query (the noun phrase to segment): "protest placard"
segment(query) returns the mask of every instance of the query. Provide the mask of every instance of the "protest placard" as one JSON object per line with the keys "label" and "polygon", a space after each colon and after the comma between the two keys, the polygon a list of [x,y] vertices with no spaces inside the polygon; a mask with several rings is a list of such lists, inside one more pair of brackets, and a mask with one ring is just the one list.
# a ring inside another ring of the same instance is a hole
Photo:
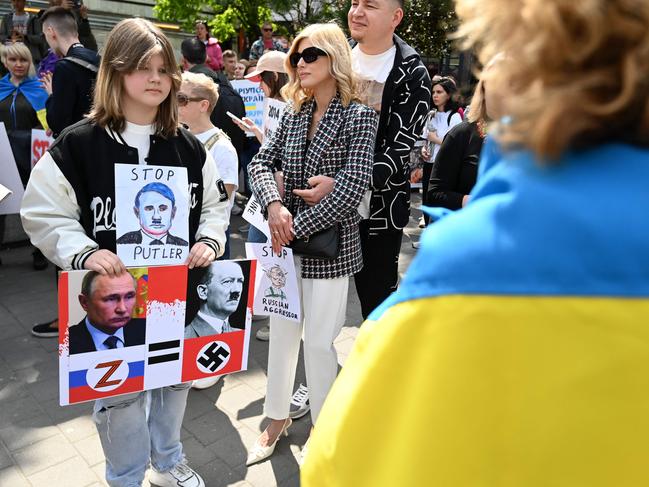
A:
{"label": "protest placard", "polygon": [[[233,87],[239,94],[242,98],[244,102],[246,113],[246,117],[250,118],[259,127],[263,127],[264,102],[265,96],[258,83],[255,83],[248,80],[233,80],[231,83]],[[253,132],[246,132],[247,137],[254,137]]]}
{"label": "protest placard", "polygon": [[270,243],[261,244],[253,243],[246,243],[246,254],[249,259],[256,259],[258,267],[255,282],[255,296],[253,306],[254,315],[272,315],[299,323],[301,319],[301,303],[292,249],[283,247],[278,255],[274,252]]}
{"label": "protest placard", "polygon": [[115,178],[117,254],[126,266],[147,266],[175,264],[183,264],[189,255],[189,196],[187,169],[181,167],[125,164],[115,164]]}
{"label": "protest placard", "polygon": [[7,197],[13,193],[7,188],[1,184],[0,185],[0,202],[4,200]]}
{"label": "protest placard", "polygon": [[253,311],[256,269],[256,260],[236,260],[234,261],[216,261],[207,268],[190,270],[189,279],[182,379],[187,381],[244,370],[247,366],[251,323]]}
{"label": "protest placard", "polygon": [[32,129],[31,144],[31,163],[32,169],[49,148],[53,142],[55,138],[48,136],[46,130],[36,129]]}
{"label": "protest placard", "polygon": [[193,270],[189,277],[187,266],[174,266],[130,268],[128,273],[115,277],[104,276],[92,271],[77,271],[61,272],[59,279],[59,374],[60,404],[65,405],[162,387],[201,378],[238,372],[247,368],[256,261],[217,261],[207,268]]}
{"label": "protest placard", "polygon": [[261,209],[261,205],[257,201],[253,194],[249,199],[242,214],[242,218],[265,234],[269,241],[271,240],[271,234],[267,219],[264,216]]}
{"label": "protest placard", "polygon": [[0,202],[0,215],[12,214],[19,213],[22,200],[24,194],[24,190],[5,127],[4,123],[0,122],[0,152],[3,156],[0,159],[0,183],[8,189],[12,193]]}
{"label": "protest placard", "polygon": [[268,139],[278,127],[281,116],[286,106],[285,102],[271,98],[267,98],[265,102],[263,118],[263,128],[264,140]]}

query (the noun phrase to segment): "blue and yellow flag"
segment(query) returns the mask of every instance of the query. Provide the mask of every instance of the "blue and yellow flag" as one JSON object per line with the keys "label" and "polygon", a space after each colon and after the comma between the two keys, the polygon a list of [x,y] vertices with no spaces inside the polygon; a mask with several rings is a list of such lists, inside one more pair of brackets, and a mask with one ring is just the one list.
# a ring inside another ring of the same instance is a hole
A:
{"label": "blue and yellow flag", "polygon": [[558,164],[539,166],[528,152],[512,153],[490,168],[475,188],[470,206],[439,221],[424,231],[420,250],[398,290],[362,326],[354,349],[332,389],[316,426],[302,472],[303,487],[492,487],[636,487],[649,485],[649,150],[623,145],[611,145],[568,155]]}

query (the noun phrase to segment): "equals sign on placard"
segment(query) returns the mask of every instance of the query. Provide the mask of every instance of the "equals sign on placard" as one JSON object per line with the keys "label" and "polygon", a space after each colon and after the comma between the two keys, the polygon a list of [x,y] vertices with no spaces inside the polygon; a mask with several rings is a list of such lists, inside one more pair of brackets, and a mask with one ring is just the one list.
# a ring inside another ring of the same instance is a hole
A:
{"label": "equals sign on placard", "polygon": [[170,341],[158,342],[149,344],[148,348],[147,365],[153,365],[161,363],[176,361],[180,359],[180,340],[172,340]]}

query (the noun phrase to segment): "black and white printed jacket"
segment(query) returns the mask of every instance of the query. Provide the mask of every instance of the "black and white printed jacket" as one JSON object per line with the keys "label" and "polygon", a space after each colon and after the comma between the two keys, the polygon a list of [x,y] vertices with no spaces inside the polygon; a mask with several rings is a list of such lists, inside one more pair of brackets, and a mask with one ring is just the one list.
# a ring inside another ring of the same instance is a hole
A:
{"label": "black and white printed jacket", "polygon": [[[386,81],[382,97],[381,110],[375,146],[375,152],[372,177],[372,194],[370,206],[370,233],[375,234],[384,231],[400,230],[406,226],[409,220],[410,202],[410,173],[409,160],[414,144],[422,132],[431,99],[431,81],[418,53],[400,38],[394,34],[393,38],[396,49],[394,65]],[[351,41],[352,47],[357,43]]]}

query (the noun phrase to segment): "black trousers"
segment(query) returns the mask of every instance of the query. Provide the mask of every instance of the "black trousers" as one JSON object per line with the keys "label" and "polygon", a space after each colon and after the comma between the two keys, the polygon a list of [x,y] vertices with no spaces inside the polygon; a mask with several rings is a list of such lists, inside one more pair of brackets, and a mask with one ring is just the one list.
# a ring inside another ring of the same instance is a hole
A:
{"label": "black trousers", "polygon": [[369,231],[369,220],[363,220],[359,225],[363,263],[363,269],[355,275],[355,283],[361,306],[362,315],[364,319],[393,292],[397,289],[398,281],[398,261],[403,233],[401,230],[384,231],[371,235]]}
{"label": "black trousers", "polygon": [[[422,205],[427,206],[428,204],[428,192],[433,165],[433,162],[429,163],[425,162],[423,165],[422,186]],[[430,221],[430,217],[424,213],[424,220],[426,225],[428,225]]]}

